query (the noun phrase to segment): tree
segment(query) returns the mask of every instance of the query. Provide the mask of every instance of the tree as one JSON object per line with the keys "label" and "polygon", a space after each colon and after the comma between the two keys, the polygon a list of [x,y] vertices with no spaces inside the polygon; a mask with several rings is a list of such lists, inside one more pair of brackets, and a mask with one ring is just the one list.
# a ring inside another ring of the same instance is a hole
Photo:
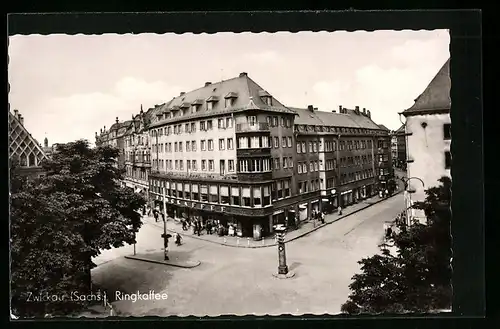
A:
{"label": "tree", "polygon": [[452,272],[450,263],[452,254],[450,230],[451,218],[451,180],[447,176],[439,179],[440,185],[426,190],[426,201],[414,203],[413,208],[423,210],[427,218],[427,224],[416,222],[408,226],[405,221],[396,221],[396,232],[392,234],[391,239],[397,252],[390,252],[386,243],[381,245],[381,254],[360,260],[361,273],[353,275],[353,281],[349,286],[352,292],[347,301],[341,307],[342,312],[351,314],[370,313],[402,313],[409,312],[422,313],[440,309],[447,309],[451,307],[452,292],[451,281]]}
{"label": "tree", "polygon": [[[24,180],[20,177],[14,163],[11,172],[11,298],[13,313],[19,316],[35,316],[50,313],[54,314],[67,312],[85,306],[87,301],[74,300],[91,292],[90,269],[96,265],[90,260],[103,250],[135,243],[135,233],[140,229],[141,219],[138,211],[146,202],[140,195],[120,186],[119,182],[123,177],[123,171],[115,167],[120,150],[108,146],[95,148],[90,148],[87,141],[80,140],[59,147],[50,160],[45,161],[42,165],[46,173],[45,177],[31,180]],[[33,302],[35,297],[40,299],[59,298],[58,301]]]}

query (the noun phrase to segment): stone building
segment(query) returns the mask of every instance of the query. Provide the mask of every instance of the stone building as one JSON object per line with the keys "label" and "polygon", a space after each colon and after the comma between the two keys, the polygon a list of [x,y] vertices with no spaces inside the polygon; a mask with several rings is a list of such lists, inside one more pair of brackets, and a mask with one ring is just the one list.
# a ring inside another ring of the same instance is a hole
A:
{"label": "stone building", "polygon": [[148,127],[151,149],[151,173],[149,177],[149,189],[150,197],[155,206],[164,207],[171,217],[197,217],[203,220],[212,219],[223,225],[233,224],[238,235],[259,237],[272,233],[274,224],[283,223],[292,226],[309,217],[313,209],[321,211],[324,203],[331,208],[339,204],[345,206],[377,192],[390,174],[391,165],[389,143],[390,135],[372,121],[368,111],[342,109],[339,114],[317,111],[311,106],[307,109],[293,109],[284,105],[255,82],[244,72],[238,77],[216,83],[207,82],[200,88],[180,95],[153,109]]}
{"label": "stone building", "polygon": [[152,108],[145,112],[143,110],[141,105],[140,113],[132,116],[132,120],[128,121],[128,126],[125,132],[124,137],[125,169],[125,185],[133,189],[137,192],[142,194],[147,199],[149,195],[149,185],[148,181],[151,168],[151,156],[150,137],[147,128],[150,122],[150,117],[153,110]]}
{"label": "stone building", "polygon": [[376,194],[380,189],[385,189],[385,185],[392,173],[391,158],[389,143],[390,136],[387,130],[383,129],[371,120],[371,113],[365,109],[361,111],[357,105],[354,109],[349,109],[339,106],[339,113],[319,111],[310,105],[307,109],[292,108],[299,114],[295,121],[296,167],[295,173],[297,181],[296,195],[299,200],[298,210],[300,219],[307,218],[312,211],[331,211],[339,206],[345,207]]}
{"label": "stone building", "polygon": [[401,127],[392,133],[391,146],[391,150],[394,168],[395,167],[405,170],[406,168],[406,156],[407,158],[406,149],[406,139],[405,126],[404,123]]}
{"label": "stone building", "polygon": [[[406,119],[407,151],[407,176],[411,178],[405,196],[406,204],[408,208],[416,201],[421,201],[425,199],[425,189],[439,184],[438,179],[445,175],[451,177],[452,158],[450,149],[451,141],[451,126],[450,109],[451,105],[450,92],[451,85],[450,72],[450,60],[448,59],[421,95],[416,98],[413,106],[402,112]],[[408,217],[420,220],[425,220],[425,216],[422,211],[409,209]]]}
{"label": "stone building", "polygon": [[106,130],[106,126],[100,130],[100,134],[95,133],[95,142],[96,146],[100,146],[107,145],[112,146],[120,150],[120,154],[117,160],[116,166],[121,169],[125,169],[125,148],[124,144],[125,134],[131,122],[131,121],[120,122],[117,116],[115,122],[109,129],[110,130]]}
{"label": "stone building", "polygon": [[9,111],[9,159],[17,158],[21,167],[21,173],[31,177],[38,177],[44,174],[41,164],[43,160],[48,159],[42,147],[24,126],[24,119],[17,109],[13,113]]}

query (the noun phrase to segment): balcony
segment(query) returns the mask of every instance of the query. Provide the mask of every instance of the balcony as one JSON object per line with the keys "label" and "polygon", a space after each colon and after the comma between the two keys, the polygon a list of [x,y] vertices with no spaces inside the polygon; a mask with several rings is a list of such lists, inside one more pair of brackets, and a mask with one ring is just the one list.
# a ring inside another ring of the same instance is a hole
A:
{"label": "balcony", "polygon": [[237,176],[239,181],[244,182],[258,182],[269,181],[273,179],[272,171],[270,170],[266,172],[238,172]]}
{"label": "balcony", "polygon": [[250,132],[269,132],[269,124],[266,122],[259,122],[257,123],[251,124],[247,123],[237,124],[236,127],[236,131],[237,133]]}
{"label": "balcony", "polygon": [[243,149],[237,149],[237,156],[238,158],[243,157],[270,157],[271,155],[271,148],[269,147],[265,147],[261,148]]}

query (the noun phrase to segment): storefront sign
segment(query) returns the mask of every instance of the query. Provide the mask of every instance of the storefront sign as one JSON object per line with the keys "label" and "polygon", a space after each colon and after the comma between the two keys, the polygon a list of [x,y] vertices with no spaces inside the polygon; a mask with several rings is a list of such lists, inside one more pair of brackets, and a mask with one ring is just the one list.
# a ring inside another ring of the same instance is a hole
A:
{"label": "storefront sign", "polygon": [[195,209],[211,211],[218,212],[224,212],[226,211],[226,207],[217,205],[209,205],[195,202],[176,199],[167,199],[167,203],[168,202],[174,205],[182,206],[191,208]]}
{"label": "storefront sign", "polygon": [[273,215],[277,215],[282,213],[285,211],[283,210],[276,210],[278,211],[274,211],[273,214]]}

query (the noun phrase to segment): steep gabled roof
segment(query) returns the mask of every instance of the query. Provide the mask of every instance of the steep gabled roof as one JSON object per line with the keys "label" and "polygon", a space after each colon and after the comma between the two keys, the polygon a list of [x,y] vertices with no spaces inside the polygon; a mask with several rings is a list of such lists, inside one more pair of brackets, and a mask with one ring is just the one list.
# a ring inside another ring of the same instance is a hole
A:
{"label": "steep gabled roof", "polygon": [[[271,106],[265,104],[259,95],[264,89],[245,74],[239,75],[241,76],[219,82],[210,84],[200,88],[183,94],[174,98],[162,106],[155,108],[151,116],[152,120],[152,126],[156,126],[157,119],[157,115],[173,109],[177,108],[184,103],[203,102],[200,106],[197,113],[191,113],[185,116],[187,118],[196,117],[208,113],[227,113],[248,109],[249,104],[254,109],[258,109],[275,112],[280,112],[294,114],[294,112],[289,109],[273,97]],[[224,98],[227,96],[235,97],[231,107],[226,108]],[[216,101],[211,111],[207,112],[207,101]],[[253,103],[249,102],[252,96]]]}
{"label": "steep gabled roof", "polygon": [[423,114],[436,111],[449,111],[451,105],[450,90],[451,86],[450,71],[450,59],[448,59],[423,92],[416,98],[413,106],[403,112],[403,115],[407,116],[408,115]]}
{"label": "steep gabled roof", "polygon": [[394,132],[396,133],[394,134],[404,134],[405,132],[405,125],[404,124]]}

